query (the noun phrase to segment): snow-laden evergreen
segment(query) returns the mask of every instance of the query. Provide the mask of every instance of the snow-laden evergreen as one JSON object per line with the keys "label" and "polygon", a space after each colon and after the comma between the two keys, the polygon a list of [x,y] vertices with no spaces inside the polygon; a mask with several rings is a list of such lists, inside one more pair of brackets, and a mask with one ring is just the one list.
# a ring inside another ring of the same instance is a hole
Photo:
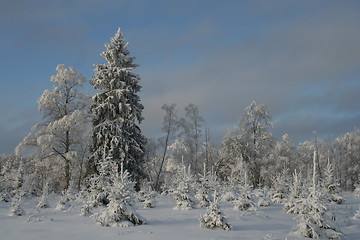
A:
{"label": "snow-laden evergreen", "polygon": [[130,175],[128,171],[124,169],[122,164],[119,172],[115,164],[113,170],[111,174],[113,175],[112,180],[113,178],[112,186],[110,186],[110,190],[108,198],[109,199],[109,203],[104,211],[94,214],[93,218],[100,224],[103,226],[109,226],[113,227],[118,226],[140,225],[146,222],[144,218],[137,213],[134,207],[135,182],[130,179]]}
{"label": "snow-laden evergreen", "polygon": [[175,188],[172,191],[172,196],[176,201],[176,206],[173,208],[176,210],[187,210],[191,209],[195,207],[195,202],[194,193],[193,189],[194,181],[193,177],[191,173],[191,165],[187,169],[183,164],[179,173],[175,184]]}
{"label": "snow-laden evergreen", "polygon": [[[294,235],[301,237],[316,238],[341,239],[343,234],[341,232],[334,221],[335,217],[334,215],[331,219],[326,212],[332,210],[325,203],[326,199],[324,197],[325,193],[321,192],[322,189],[318,187],[318,181],[319,183],[317,168],[317,157],[316,151],[314,151],[313,158],[313,179],[312,186],[310,192],[308,196],[301,197],[294,205],[298,207],[300,216],[299,217],[299,223],[295,228]],[[296,212],[289,209],[290,212]]]}
{"label": "snow-laden evergreen", "polygon": [[91,155],[92,172],[97,172],[96,165],[103,160],[104,154],[107,158],[111,158],[118,166],[122,163],[132,176],[137,179],[142,175],[143,150],[145,142],[145,138],[142,134],[139,125],[143,119],[142,114],[143,106],[140,102],[138,94],[141,88],[139,84],[140,77],[132,71],[137,65],[133,63],[134,58],[129,56],[128,45],[125,41],[122,33],[119,28],[114,37],[110,39],[110,43],[105,45],[107,49],[100,54],[108,62],[105,64],[95,64],[95,76],[90,81],[94,88],[100,90],[92,97],[93,128],[92,132]]}
{"label": "snow-laden evergreen", "polygon": [[301,202],[302,204],[301,210],[299,218],[299,223],[295,229],[294,234],[300,237],[317,238],[337,239],[341,239],[342,234],[334,221],[327,215],[326,211],[328,210],[322,199],[321,193],[313,189],[312,188],[311,194],[305,198],[303,198]]}
{"label": "snow-laden evergreen", "polygon": [[9,211],[8,215],[11,216],[20,216],[25,215],[25,210],[22,208],[21,203],[22,199],[21,194],[17,194],[13,200],[12,205]]}
{"label": "snow-laden evergreen", "polygon": [[245,182],[240,188],[240,192],[237,197],[234,201],[234,209],[237,210],[241,211],[252,210],[256,210],[256,206],[254,202],[254,197],[253,190],[252,186],[245,181]]}
{"label": "snow-laden evergreen", "polygon": [[231,226],[227,221],[227,219],[223,212],[219,209],[219,196],[217,196],[217,193],[215,189],[213,196],[213,201],[211,201],[209,205],[206,209],[207,210],[206,214],[202,215],[200,215],[200,225],[203,229],[204,228],[219,230],[227,230],[225,231],[231,230]]}
{"label": "snow-laden evergreen", "polygon": [[273,193],[271,199],[272,202],[275,203],[283,203],[286,199],[288,197],[289,187],[288,168],[284,167],[281,172],[277,174],[273,181]]}
{"label": "snow-laden evergreen", "polygon": [[302,205],[302,200],[304,192],[303,186],[304,182],[303,184],[304,178],[303,180],[301,172],[297,172],[296,169],[293,175],[293,181],[291,186],[290,187],[290,193],[288,198],[284,205],[284,210],[288,212],[289,213],[294,213],[299,214],[302,210],[303,206]]}
{"label": "snow-laden evergreen", "polygon": [[212,185],[213,174],[210,172],[206,172],[206,165],[204,162],[203,170],[203,174],[199,174],[199,180],[197,186],[197,190],[195,196],[198,202],[198,206],[201,207],[205,207],[209,206],[211,200],[210,199],[210,185]]}
{"label": "snow-laden evergreen", "polygon": [[344,202],[344,198],[341,195],[341,191],[339,188],[339,184],[335,178],[333,172],[333,168],[332,164],[328,161],[328,163],[324,171],[324,175],[325,175],[323,180],[322,183],[326,197],[329,201],[335,202],[339,204],[343,203]]}
{"label": "snow-laden evergreen", "polygon": [[24,179],[23,173],[24,175],[23,168],[23,162],[20,158],[19,167],[14,178],[15,178],[15,188],[14,197],[12,200],[12,205],[9,211],[8,215],[11,216],[20,216],[25,214],[25,212],[21,205],[22,200],[22,196],[24,195],[23,187]]}

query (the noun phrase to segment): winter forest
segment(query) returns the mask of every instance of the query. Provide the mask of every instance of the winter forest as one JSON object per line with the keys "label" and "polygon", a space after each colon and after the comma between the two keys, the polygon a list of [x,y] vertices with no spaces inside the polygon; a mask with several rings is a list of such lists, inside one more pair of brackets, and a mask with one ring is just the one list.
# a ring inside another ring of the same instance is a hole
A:
{"label": "winter forest", "polygon": [[[95,64],[93,79],[87,80],[74,68],[62,64],[57,66],[55,74],[50,78],[54,89],[45,90],[38,100],[38,108],[44,119],[32,127],[28,134],[18,145],[13,154],[0,156],[0,222],[10,224],[20,218],[26,223],[56,222],[50,214],[70,213],[74,223],[84,221],[90,226],[111,227],[118,229],[134,229],[161,225],[159,217],[174,221],[176,213],[183,220],[190,218],[193,227],[204,231],[217,230],[233,239],[242,235],[242,227],[246,219],[253,224],[258,233],[245,234],[243,239],[272,239],[271,227],[260,230],[256,229],[257,224],[263,225],[272,216],[281,216],[290,224],[277,239],[296,239],[311,238],[334,239],[355,239],[360,236],[360,130],[356,128],[351,132],[332,140],[319,138],[313,131],[312,140],[295,145],[286,133],[281,139],[275,139],[270,132],[273,125],[271,114],[264,103],[250,102],[239,118],[238,125],[227,131],[219,145],[211,141],[210,130],[197,105],[190,103],[184,109],[181,117],[176,103],[166,103],[162,106],[163,120],[160,139],[148,138],[142,134],[141,127],[143,106],[138,94],[141,90],[141,78],[134,71],[137,66],[128,49],[128,44],[119,28],[101,54],[105,64]],[[93,87],[95,94],[91,97],[83,90],[86,83]],[[174,222],[179,228],[177,233],[181,235],[181,223]],[[273,213],[268,209],[275,209],[278,213]],[[202,231],[196,239],[202,239]],[[163,239],[154,234],[154,239]]]}

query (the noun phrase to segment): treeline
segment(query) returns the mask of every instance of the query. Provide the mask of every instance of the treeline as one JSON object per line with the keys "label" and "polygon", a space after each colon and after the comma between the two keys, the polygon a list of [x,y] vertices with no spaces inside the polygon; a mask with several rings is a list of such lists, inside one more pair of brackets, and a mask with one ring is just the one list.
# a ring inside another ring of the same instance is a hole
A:
{"label": "treeline", "polygon": [[141,89],[139,76],[132,71],[138,66],[133,63],[134,58],[129,56],[127,45],[119,29],[102,54],[108,64],[96,64],[94,77],[88,82],[98,91],[94,96],[88,96],[83,89],[83,84],[88,81],[74,68],[63,65],[57,66],[55,75],[50,78],[55,88],[46,90],[38,100],[39,109],[43,115],[43,121],[35,125],[30,132],[17,147],[13,155],[0,157],[1,181],[1,192],[10,193],[20,185],[26,193],[41,194],[44,190],[56,192],[77,191],[88,189],[92,178],[120,170],[120,165],[129,172],[137,183],[136,188],[148,185],[158,191],[166,191],[173,182],[173,177],[186,166],[194,176],[206,172],[212,172],[220,182],[241,182],[248,179],[254,187],[266,186],[271,187],[279,173],[292,175],[296,171],[311,180],[313,170],[313,159],[315,158],[317,172],[321,178],[329,162],[334,168],[334,176],[343,189],[352,190],[359,180],[360,140],[360,133],[358,129],[330,141],[318,138],[313,132],[313,141],[305,142],[295,146],[286,134],[279,141],[273,138],[270,129],[273,125],[269,111],[265,105],[252,102],[245,110],[244,114],[240,117],[239,124],[227,132],[219,146],[214,145],[209,136],[209,129],[200,113],[198,106],[191,104],[185,107],[185,116],[179,116],[176,104],[163,104],[164,118],[162,126],[162,137],[157,139],[144,138],[140,128],[143,108],[138,93]]}

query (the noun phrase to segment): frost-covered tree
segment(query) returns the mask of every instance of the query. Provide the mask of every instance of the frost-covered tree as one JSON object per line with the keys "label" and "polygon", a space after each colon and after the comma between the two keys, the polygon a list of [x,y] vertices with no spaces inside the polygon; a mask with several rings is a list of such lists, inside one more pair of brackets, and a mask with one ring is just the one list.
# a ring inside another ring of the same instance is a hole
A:
{"label": "frost-covered tree", "polygon": [[339,184],[336,180],[333,173],[333,167],[329,160],[328,163],[324,171],[324,178],[322,182],[322,185],[325,193],[325,197],[330,201],[336,202],[336,203],[340,204],[344,202],[345,200],[341,195],[340,193]]}
{"label": "frost-covered tree", "polygon": [[189,160],[188,164],[192,164],[194,173],[197,174],[199,169],[201,169],[202,163],[199,163],[199,156],[198,156],[200,148],[200,140],[202,136],[201,129],[203,122],[204,124],[204,119],[200,115],[198,106],[194,104],[190,103],[189,105],[185,107],[185,118],[180,118],[180,125],[182,129],[180,136],[183,137],[185,143],[189,154],[184,158]]}
{"label": "frost-covered tree", "polygon": [[277,203],[283,203],[283,201],[287,198],[289,189],[289,181],[288,174],[288,170],[286,167],[282,169],[281,173],[278,173],[275,177],[273,181],[273,187],[272,202]]}
{"label": "frost-covered tree", "polygon": [[135,182],[130,179],[130,175],[128,171],[124,169],[122,163],[120,171],[117,170],[117,166],[115,163],[113,170],[109,173],[113,175],[108,198],[109,202],[105,210],[101,212],[94,215],[94,219],[98,222],[103,226],[129,226],[129,224],[140,225],[145,223],[145,219],[138,214],[133,207],[135,186]]}
{"label": "frost-covered tree", "polygon": [[290,209],[288,212],[296,213],[300,214],[299,220],[299,224],[295,228],[294,234],[300,237],[319,238],[325,237],[329,239],[341,239],[342,235],[341,231],[338,228],[333,220],[327,215],[326,211],[330,211],[324,202],[324,194],[320,191],[318,187],[317,168],[317,156],[316,151],[314,151],[313,158],[313,181],[308,196],[304,196],[299,199],[294,206],[299,210],[298,212]]}
{"label": "frost-covered tree", "polygon": [[[61,64],[56,67],[56,74],[51,77],[51,81],[55,87],[51,90],[45,90],[42,95],[38,100],[39,109],[43,114],[44,121],[34,126],[28,136],[17,146],[16,153],[30,155],[35,166],[34,175],[43,175],[41,176],[34,176],[34,182],[37,178],[45,181],[51,181],[52,190],[60,191],[69,189],[71,184],[75,185],[76,178],[81,180],[83,174],[79,169],[79,162],[84,162],[87,157],[86,153],[88,144],[89,114],[89,98],[86,94],[81,92],[81,90],[86,79],[72,67],[67,67]],[[45,182],[43,182],[40,187],[42,188]]]}
{"label": "frost-covered tree", "polygon": [[354,184],[358,183],[359,180],[358,177],[360,174],[360,164],[359,166],[360,158],[360,129],[356,128],[353,132],[347,133],[343,136],[336,139],[336,142],[338,146],[339,158],[339,166],[341,175],[339,179],[341,182],[341,186],[346,190],[354,190]]}
{"label": "frost-covered tree", "polygon": [[247,181],[245,181],[244,186],[243,184],[240,188],[240,192],[234,202],[234,208],[235,210],[244,211],[252,209],[255,210],[256,208],[256,206],[253,200],[254,196],[253,195],[253,191],[252,186],[247,183]]}
{"label": "frost-covered tree", "polygon": [[313,189],[312,188],[311,194],[305,198],[302,198],[302,205],[300,214],[299,219],[299,223],[295,229],[294,234],[300,237],[317,238],[337,239],[341,239],[342,235],[341,231],[338,228],[335,223],[326,213],[327,208],[325,204],[323,203],[321,193]]}
{"label": "frost-covered tree", "polygon": [[288,212],[289,213],[298,213],[301,211],[302,205],[298,206],[297,205],[298,203],[302,203],[298,201],[303,197],[304,188],[303,190],[304,185],[301,172],[297,172],[296,169],[293,175],[293,179],[292,184],[290,187],[290,192],[289,196],[284,205],[284,210]]}
{"label": "frost-covered tree", "polygon": [[161,175],[163,170],[164,165],[167,155],[167,151],[170,144],[170,142],[174,136],[174,135],[178,128],[178,122],[177,118],[176,105],[174,104],[169,105],[165,104],[162,106],[162,110],[166,111],[165,112],[165,114],[163,122],[163,126],[162,130],[165,134],[164,138],[159,139],[163,146],[163,150],[160,161],[160,165],[156,171],[155,184],[154,186],[155,190],[159,190],[160,184]]}
{"label": "frost-covered tree", "polygon": [[24,194],[22,187],[23,187],[24,179],[23,163],[21,159],[20,158],[20,162],[19,167],[16,173],[15,180],[15,195],[8,215],[11,216],[20,216],[25,214],[25,212],[21,206],[21,201],[22,197]]}
{"label": "frost-covered tree", "polygon": [[223,212],[219,209],[219,196],[217,196],[217,192],[215,191],[214,193],[213,200],[207,208],[207,211],[205,215],[200,215],[200,225],[202,228],[206,228],[216,230],[231,230],[231,226],[227,221],[227,219]]}
{"label": "frost-covered tree", "polygon": [[91,138],[91,160],[92,172],[99,172],[96,168],[98,162],[102,160],[105,152],[105,156],[111,158],[120,167],[121,162],[128,171],[134,178],[138,179],[142,176],[143,150],[145,142],[145,138],[142,134],[139,125],[143,118],[142,116],[143,106],[140,102],[140,98],[138,94],[141,88],[139,84],[140,77],[132,71],[138,66],[133,63],[134,58],[129,56],[128,45],[125,41],[122,33],[119,28],[114,37],[110,39],[110,43],[105,45],[107,49],[99,55],[106,59],[107,64],[95,64],[95,76],[90,81],[93,87],[99,91],[92,97],[93,128]]}
{"label": "frost-covered tree", "polygon": [[41,198],[39,202],[36,207],[38,209],[45,208],[49,208],[50,206],[49,201],[48,203],[48,198],[49,188],[48,184],[45,184],[43,188],[43,190]]}
{"label": "frost-covered tree", "polygon": [[172,191],[172,195],[173,197],[176,201],[176,206],[173,208],[176,210],[188,210],[194,208],[195,204],[194,194],[193,190],[193,186],[194,182],[193,177],[191,173],[190,166],[186,169],[186,168],[183,164],[182,167],[177,177],[178,178],[175,183],[175,187]]}
{"label": "frost-covered tree", "polygon": [[206,172],[206,165],[204,162],[204,171],[202,175],[199,174],[199,181],[197,185],[197,190],[195,196],[195,197],[198,201],[198,205],[201,207],[205,207],[209,206],[210,200],[210,190],[211,172]]}
{"label": "frost-covered tree", "polygon": [[240,131],[244,136],[246,140],[249,155],[244,159],[248,166],[248,169],[253,186],[256,187],[261,181],[260,171],[262,163],[263,158],[270,152],[273,139],[272,140],[272,135],[268,130],[268,128],[273,126],[269,112],[266,106],[262,104],[257,104],[254,100],[250,105],[246,107],[245,112],[240,121]]}
{"label": "frost-covered tree", "polygon": [[220,151],[220,160],[217,165],[221,175],[229,176],[231,169],[240,163],[242,168],[249,173],[249,177],[254,187],[264,183],[264,179],[265,175],[261,177],[261,169],[267,167],[264,164],[267,157],[270,152],[273,140],[270,132],[268,132],[268,128],[272,126],[271,117],[265,105],[259,104],[258,105],[254,100],[250,105],[246,107],[245,112],[241,118],[237,128],[229,132],[224,138],[222,143],[222,147]]}

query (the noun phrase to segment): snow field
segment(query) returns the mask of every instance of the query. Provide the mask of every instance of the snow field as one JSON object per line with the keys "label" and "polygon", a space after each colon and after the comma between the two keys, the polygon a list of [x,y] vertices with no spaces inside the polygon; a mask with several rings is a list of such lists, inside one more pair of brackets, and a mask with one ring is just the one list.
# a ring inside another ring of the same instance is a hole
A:
{"label": "snow field", "polygon": [[[291,231],[297,223],[296,217],[299,215],[284,213],[282,204],[274,204],[268,207],[261,207],[256,211],[238,211],[233,209],[233,205],[229,203],[220,204],[220,208],[228,218],[228,222],[232,225],[232,230],[226,231],[205,229],[200,227],[199,217],[207,212],[205,208],[198,208],[186,211],[172,210],[177,203],[172,198],[165,196],[157,196],[157,208],[144,209],[142,203],[137,203],[137,210],[147,221],[146,225],[123,228],[119,227],[100,227],[92,217],[80,217],[80,209],[83,205],[83,201],[73,201],[71,208],[66,211],[58,211],[54,209],[61,197],[56,195],[49,195],[50,208],[37,210],[36,206],[41,198],[23,198],[22,206],[26,213],[24,216],[7,216],[12,203],[0,202],[0,240],[25,239],[29,240],[50,239],[54,240],[75,239],[81,240],[110,239],[131,239],[135,240],[146,239],[152,240],[179,239],[198,239],[202,240],[231,239],[294,239],[305,239],[292,236]],[[348,239],[360,240],[360,220],[352,218],[359,207],[360,199],[354,198],[351,192],[344,192],[346,202],[341,205],[333,204],[334,213],[337,224]]]}

